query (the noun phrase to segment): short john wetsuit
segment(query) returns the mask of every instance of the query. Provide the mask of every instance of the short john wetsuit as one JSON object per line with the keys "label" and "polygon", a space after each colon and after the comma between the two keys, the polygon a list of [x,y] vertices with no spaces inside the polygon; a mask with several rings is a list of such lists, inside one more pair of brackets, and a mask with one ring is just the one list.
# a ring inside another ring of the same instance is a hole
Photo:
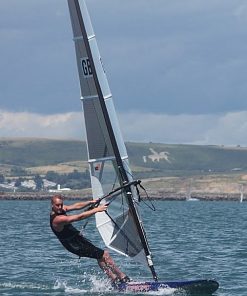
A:
{"label": "short john wetsuit", "polygon": [[101,249],[95,246],[89,241],[81,235],[79,231],[71,224],[66,224],[61,232],[56,231],[53,227],[52,223],[56,216],[61,215],[66,215],[66,214],[65,210],[64,212],[60,214],[56,214],[56,213],[50,215],[50,225],[52,230],[62,244],[68,251],[77,255],[80,257],[87,257],[91,258],[100,259],[103,257],[104,250]]}

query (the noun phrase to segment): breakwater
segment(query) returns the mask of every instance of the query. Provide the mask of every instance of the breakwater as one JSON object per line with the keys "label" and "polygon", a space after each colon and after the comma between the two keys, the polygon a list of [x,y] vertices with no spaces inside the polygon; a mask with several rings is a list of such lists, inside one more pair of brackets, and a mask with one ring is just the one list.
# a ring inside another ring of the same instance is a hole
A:
{"label": "breakwater", "polygon": [[[41,192],[0,192],[0,200],[48,200],[56,193],[46,192],[39,191]],[[190,195],[190,200],[211,201],[239,201],[240,199],[239,194],[235,193],[217,192],[219,193],[195,193]],[[182,201],[184,200],[188,200],[186,193],[176,192],[170,192],[159,190],[155,191],[153,190],[147,193],[149,197],[156,200],[165,200],[169,201],[174,200]],[[60,194],[63,195],[65,200],[87,200],[92,198],[92,195],[90,194],[90,190],[83,190],[79,191],[74,191],[63,193],[65,192],[57,192],[56,194]],[[142,196],[142,199],[146,199],[147,196]]]}

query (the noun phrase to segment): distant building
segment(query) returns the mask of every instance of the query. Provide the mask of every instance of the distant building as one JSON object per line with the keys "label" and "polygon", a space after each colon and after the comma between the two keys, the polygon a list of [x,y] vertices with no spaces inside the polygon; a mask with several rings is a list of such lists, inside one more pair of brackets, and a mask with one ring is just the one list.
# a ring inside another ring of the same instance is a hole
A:
{"label": "distant building", "polygon": [[17,188],[16,186],[15,188],[15,182],[10,182],[12,183],[0,183],[0,188],[1,188],[14,191],[15,192]]}
{"label": "distant building", "polygon": [[21,181],[21,186],[25,188],[31,189],[35,190],[36,188],[36,182],[35,184],[34,180],[26,180],[22,182]]}
{"label": "distant building", "polygon": [[61,188],[61,185],[59,184],[57,184],[57,189],[49,189],[49,192],[54,192],[54,193],[58,192],[69,191],[72,189],[70,188]]}
{"label": "distant building", "polygon": [[50,181],[46,179],[43,179],[43,185],[44,189],[51,189],[57,186],[57,183]]}

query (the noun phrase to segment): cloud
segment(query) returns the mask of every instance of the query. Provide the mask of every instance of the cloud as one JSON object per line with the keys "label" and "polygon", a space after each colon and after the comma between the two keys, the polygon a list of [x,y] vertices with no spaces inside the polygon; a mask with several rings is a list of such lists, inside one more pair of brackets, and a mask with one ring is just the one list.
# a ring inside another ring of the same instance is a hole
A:
{"label": "cloud", "polygon": [[[146,0],[109,0],[103,1],[91,0],[87,2],[104,64],[114,96],[118,97],[118,110],[125,112],[134,110],[164,114],[203,114],[223,113],[247,109],[246,95],[247,91],[246,77],[247,73],[247,44],[245,40],[247,29],[246,22],[247,6],[243,0],[236,1],[224,0],[213,1],[193,0],[182,1]],[[11,4],[7,1],[0,1],[0,36],[1,40],[0,79],[0,108],[20,112],[24,107],[26,111],[47,114],[73,112],[79,109],[79,99],[78,80],[69,14],[66,1],[56,0],[51,1],[11,0]]]}
{"label": "cloud", "polygon": [[208,130],[205,136],[206,141],[211,143],[215,143],[229,145],[236,145],[247,146],[247,141],[246,137],[247,129],[247,111],[243,111],[239,112],[231,112],[217,118],[215,126]]}
{"label": "cloud", "polygon": [[82,113],[78,113],[72,112],[60,114],[46,115],[24,112],[16,112],[0,111],[0,137],[35,137],[54,138],[59,139],[68,138],[66,139],[85,138],[83,127],[83,117]]}
{"label": "cloud", "polygon": [[[242,0],[236,1],[224,0],[214,1],[192,0],[185,1],[143,0],[109,0],[103,1],[91,0],[87,2],[102,57],[119,115],[120,123],[126,141],[201,144],[238,145],[247,146],[247,110],[246,94],[247,58],[246,28],[247,4]],[[80,111],[79,90],[74,48],[68,11],[67,3],[59,0],[49,1],[13,0],[11,6],[8,1],[0,1],[0,35],[1,39],[0,82],[0,137],[33,137],[85,139],[83,115]],[[11,13],[15,6],[15,14]]]}
{"label": "cloud", "polygon": [[[120,125],[125,141],[146,142],[154,142],[176,144],[225,145],[236,145],[247,146],[247,141],[246,137],[247,131],[247,110],[240,112],[234,112],[223,114],[192,115],[188,114],[173,115],[135,112],[119,114]],[[0,137],[37,137],[63,139],[74,139],[85,140],[85,133],[83,112],[73,112],[60,114],[46,115],[24,112],[9,112],[1,110],[0,115]]]}
{"label": "cloud", "polygon": [[233,13],[234,16],[240,21],[246,24],[247,14],[247,5],[246,3],[242,3],[238,5],[235,9]]}

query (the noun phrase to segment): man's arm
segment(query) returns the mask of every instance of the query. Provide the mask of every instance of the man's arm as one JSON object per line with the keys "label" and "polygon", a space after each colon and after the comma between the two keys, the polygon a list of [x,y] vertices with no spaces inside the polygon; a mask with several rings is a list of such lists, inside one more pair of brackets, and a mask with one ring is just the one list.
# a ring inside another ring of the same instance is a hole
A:
{"label": "man's arm", "polygon": [[85,219],[89,217],[98,212],[101,212],[106,210],[107,209],[107,205],[101,205],[97,207],[87,211],[74,215],[67,215],[69,216],[63,215],[57,215],[53,221],[53,227],[54,227],[56,231],[62,231],[64,225],[68,224]]}
{"label": "man's arm", "polygon": [[95,203],[98,201],[96,200],[89,200],[91,201],[79,202],[69,205],[64,205],[64,207],[63,207],[66,212],[68,211],[79,210],[85,208],[85,207]]}

